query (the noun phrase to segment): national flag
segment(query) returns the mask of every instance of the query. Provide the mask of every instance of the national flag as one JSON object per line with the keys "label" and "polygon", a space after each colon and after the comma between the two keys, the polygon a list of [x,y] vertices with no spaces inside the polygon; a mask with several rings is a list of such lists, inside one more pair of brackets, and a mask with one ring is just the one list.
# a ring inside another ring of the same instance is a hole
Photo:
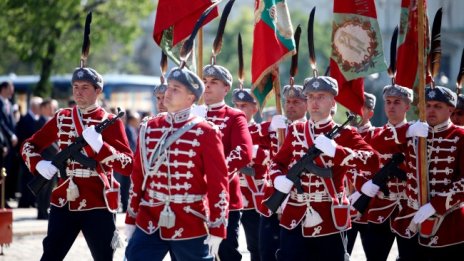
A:
{"label": "national flag", "polygon": [[[165,52],[174,62],[179,63],[178,55],[180,47],[179,43],[186,39],[191,33],[197,21],[205,10],[214,3],[212,0],[191,0],[187,2],[184,0],[159,0],[156,12],[153,34],[153,39]],[[205,25],[218,16],[218,7],[216,6],[209,14],[203,23]]]}
{"label": "national flag", "polygon": [[[419,83],[418,72],[418,60],[419,62],[418,53],[418,15],[417,0],[402,0],[401,3],[400,29],[399,30],[397,58],[397,71],[395,81],[398,85],[412,89],[416,89]],[[428,48],[428,42],[426,39],[424,48]],[[427,50],[423,55],[427,56]],[[428,59],[424,59],[425,62]]]}
{"label": "national flag", "polygon": [[374,73],[385,71],[387,68],[384,56],[381,35],[377,19],[376,9],[374,0],[359,1],[355,0],[334,0],[334,14],[332,38],[332,53],[330,63],[331,76],[337,80],[339,85],[339,94],[336,98],[337,101],[348,109],[361,115],[364,102],[364,86],[363,79],[358,79]]}
{"label": "national flag", "polygon": [[291,22],[287,4],[285,0],[255,0],[255,21],[253,47],[251,66],[252,75],[253,93],[257,99],[261,108],[265,105],[266,98],[272,90],[272,85],[273,81],[277,80],[278,74],[278,66],[280,62],[287,57],[291,56],[296,53],[295,43],[293,37],[293,27]]}

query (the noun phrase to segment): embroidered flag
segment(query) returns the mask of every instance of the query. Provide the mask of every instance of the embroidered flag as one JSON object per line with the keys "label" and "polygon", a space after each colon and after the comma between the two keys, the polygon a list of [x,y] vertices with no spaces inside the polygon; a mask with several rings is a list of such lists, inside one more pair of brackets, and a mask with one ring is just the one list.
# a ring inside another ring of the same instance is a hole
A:
{"label": "embroidered flag", "polygon": [[290,17],[286,1],[282,0],[255,0],[255,21],[253,47],[251,66],[253,90],[252,91],[259,103],[260,107],[264,106],[267,96],[272,90],[273,81],[277,80],[278,74],[278,66],[280,62],[287,57],[292,56],[296,51],[293,36],[293,27],[291,23]]}
{"label": "embroidered flag", "polygon": [[331,76],[337,80],[339,84],[339,94],[336,98],[339,103],[356,113],[362,114],[362,107],[364,103],[364,86],[363,79],[358,79],[374,73],[385,71],[387,68],[384,56],[381,35],[377,19],[375,3],[374,0],[334,0],[334,15],[332,37],[332,52],[330,64]]}

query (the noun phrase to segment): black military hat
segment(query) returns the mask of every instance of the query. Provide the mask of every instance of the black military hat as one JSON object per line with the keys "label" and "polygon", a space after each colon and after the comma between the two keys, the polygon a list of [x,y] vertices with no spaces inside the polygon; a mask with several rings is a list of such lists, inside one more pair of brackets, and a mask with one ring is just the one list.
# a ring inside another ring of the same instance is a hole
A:
{"label": "black military hat", "polygon": [[457,96],[456,93],[445,87],[439,86],[435,86],[434,88],[428,87],[425,90],[426,101],[436,101],[443,102],[453,107],[456,107],[457,100]]}
{"label": "black military hat", "polygon": [[234,89],[233,94],[233,98],[232,96],[233,102],[247,102],[251,103],[256,104],[257,102],[253,95],[251,93],[251,89],[247,88],[242,88],[244,89]]}
{"label": "black military hat", "polygon": [[365,100],[364,102],[364,106],[369,109],[372,110],[375,108],[376,102],[376,96],[370,93],[366,92],[364,92],[364,96]]}
{"label": "black military hat", "polygon": [[186,68],[185,67],[181,69],[182,68],[174,67],[169,73],[166,81],[175,80],[181,83],[187,87],[195,96],[196,97],[195,101],[199,101],[198,100],[203,94],[205,88],[204,85],[203,81],[194,73]]}
{"label": "black military hat", "polygon": [[155,85],[153,92],[154,95],[162,93],[163,94],[165,93],[167,89],[167,85],[164,83],[162,83],[158,85]]}
{"label": "black military hat", "polygon": [[304,87],[303,92],[306,94],[310,92],[321,91],[329,92],[335,96],[339,95],[338,94],[338,85],[337,81],[333,78],[328,76],[316,76],[318,77],[314,77],[306,78],[304,82]]}
{"label": "black military hat", "polygon": [[282,94],[284,98],[297,98],[301,99],[306,100],[306,97],[304,93],[303,92],[303,86],[299,85],[295,85],[291,86],[290,85],[286,85],[283,87]]}
{"label": "black military hat", "polygon": [[226,68],[222,66],[214,64],[212,64],[204,66],[203,71],[203,77],[212,77],[217,79],[220,80],[226,84],[226,85],[231,86],[233,81],[232,76],[229,70]]}
{"label": "black military hat", "polygon": [[464,95],[462,94],[461,94],[457,95],[456,109],[464,110]]}
{"label": "black military hat", "polygon": [[104,85],[102,76],[95,70],[91,68],[87,67],[84,67],[80,68],[80,67],[75,69],[73,73],[71,82],[73,83],[76,81],[85,81],[89,82],[96,87],[99,88],[103,89],[103,85]]}
{"label": "black military hat", "polygon": [[413,100],[413,93],[412,89],[395,84],[391,84],[393,85],[386,85],[383,90],[383,97],[385,101],[385,98],[391,96],[395,97],[399,97],[409,102],[410,104]]}

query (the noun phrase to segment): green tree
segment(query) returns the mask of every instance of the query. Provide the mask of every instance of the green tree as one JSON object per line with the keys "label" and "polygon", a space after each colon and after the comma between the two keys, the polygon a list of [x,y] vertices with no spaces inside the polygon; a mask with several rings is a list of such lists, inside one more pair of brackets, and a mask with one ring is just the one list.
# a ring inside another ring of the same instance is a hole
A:
{"label": "green tree", "polygon": [[90,35],[91,43],[88,65],[98,64],[99,71],[105,71],[117,65],[123,66],[115,62],[127,55],[131,46],[129,45],[141,32],[140,19],[147,17],[150,11],[155,8],[150,0],[139,0],[136,5],[133,1],[117,0],[84,0],[78,1],[38,0],[1,0],[0,7],[3,12],[3,17],[0,21],[0,38],[3,39],[0,46],[9,53],[8,57],[12,60],[2,60],[0,64],[0,72],[6,73],[13,71],[17,73],[28,73],[40,71],[40,80],[34,90],[34,95],[47,96],[52,92],[48,80],[52,74],[69,73],[70,69],[79,65],[85,16],[90,11],[94,12]]}
{"label": "green tree", "polygon": [[[235,17],[231,15],[228,20],[223,38],[223,46],[221,52],[217,57],[217,64],[223,65],[230,70],[234,79],[234,83],[232,88],[238,88],[238,62],[237,41],[238,33],[241,33],[243,46],[245,79],[244,88],[251,88],[251,62],[253,41],[254,15],[252,7],[243,6]],[[302,32],[300,41],[299,66],[298,72],[296,76],[296,83],[302,85],[305,78],[312,76],[312,72],[310,68],[307,39],[307,24],[309,17],[309,12],[306,14],[300,10],[296,10],[291,13],[292,22],[294,29],[300,24],[302,28]],[[325,72],[331,52],[331,23],[320,24],[316,21],[314,34],[315,48],[317,59],[319,75]],[[216,20],[204,28],[204,55],[203,60],[204,64],[210,63],[212,45],[218,25],[219,19],[214,19]],[[280,66],[281,85],[286,85],[289,81],[289,74],[291,59],[286,59]],[[276,104],[272,96],[266,106],[272,106]],[[230,97],[225,97],[228,102]]]}

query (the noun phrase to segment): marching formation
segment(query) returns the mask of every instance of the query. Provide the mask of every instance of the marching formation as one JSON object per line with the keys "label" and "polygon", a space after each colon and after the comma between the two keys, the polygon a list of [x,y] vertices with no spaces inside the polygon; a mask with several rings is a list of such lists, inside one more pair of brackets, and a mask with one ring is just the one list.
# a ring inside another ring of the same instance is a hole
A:
{"label": "marching formation", "polygon": [[[162,260],[169,253],[171,260],[242,260],[242,254],[238,250],[240,225],[244,230],[251,261],[349,260],[356,238],[359,234],[367,260],[386,260],[395,241],[398,246],[398,260],[456,260],[464,251],[464,99],[462,95],[431,81],[425,89],[425,121],[408,121],[406,115],[413,107],[415,93],[412,89],[396,83],[396,54],[390,62],[391,83],[383,88],[382,98],[364,91],[362,113],[349,112],[345,122],[337,123],[334,119],[342,84],[330,75],[318,75],[312,32],[315,10],[311,14],[308,32],[308,43],[312,74],[299,84],[293,79],[297,71],[300,26],[292,38],[295,44],[290,71],[290,83],[282,87],[283,113],[274,116],[269,121],[255,122],[254,117],[260,110],[260,102],[252,87],[245,87],[241,36],[238,40],[239,70],[237,87],[233,88],[234,78],[228,69],[216,63],[216,57],[220,52],[225,23],[233,1],[229,1],[220,23],[211,62],[196,73],[186,65],[193,48],[187,43],[195,38],[197,27],[182,47],[179,65],[167,72],[167,57],[163,52],[161,64],[162,83],[154,88],[153,96],[158,114],[143,119],[139,126],[135,150],[131,150],[121,118],[124,112],[115,115],[105,111],[97,101],[104,88],[104,79],[96,70],[87,66],[91,14],[87,17],[80,66],[74,70],[71,83],[76,106],[59,110],[41,129],[22,143],[20,153],[27,167],[35,176],[29,186],[36,194],[57,175],[59,180],[51,195],[48,231],[43,243],[42,260],[63,260],[81,231],[95,260],[112,260],[115,248],[124,246],[127,260]],[[119,184],[114,177],[114,172],[131,177],[125,222],[125,243],[115,224],[115,214],[121,206]],[[377,99],[383,99],[387,123],[379,128],[371,124]],[[55,142],[59,145],[59,153],[50,160],[42,158],[41,152]],[[195,26],[200,26],[211,10],[207,9]],[[230,93],[234,108],[226,104],[225,98]],[[426,156],[426,167],[420,164],[419,158]],[[420,139],[426,146],[421,157]],[[397,39],[394,35],[392,43],[395,54]],[[427,202],[421,199],[425,189]],[[420,183],[425,179],[426,189]]]}

